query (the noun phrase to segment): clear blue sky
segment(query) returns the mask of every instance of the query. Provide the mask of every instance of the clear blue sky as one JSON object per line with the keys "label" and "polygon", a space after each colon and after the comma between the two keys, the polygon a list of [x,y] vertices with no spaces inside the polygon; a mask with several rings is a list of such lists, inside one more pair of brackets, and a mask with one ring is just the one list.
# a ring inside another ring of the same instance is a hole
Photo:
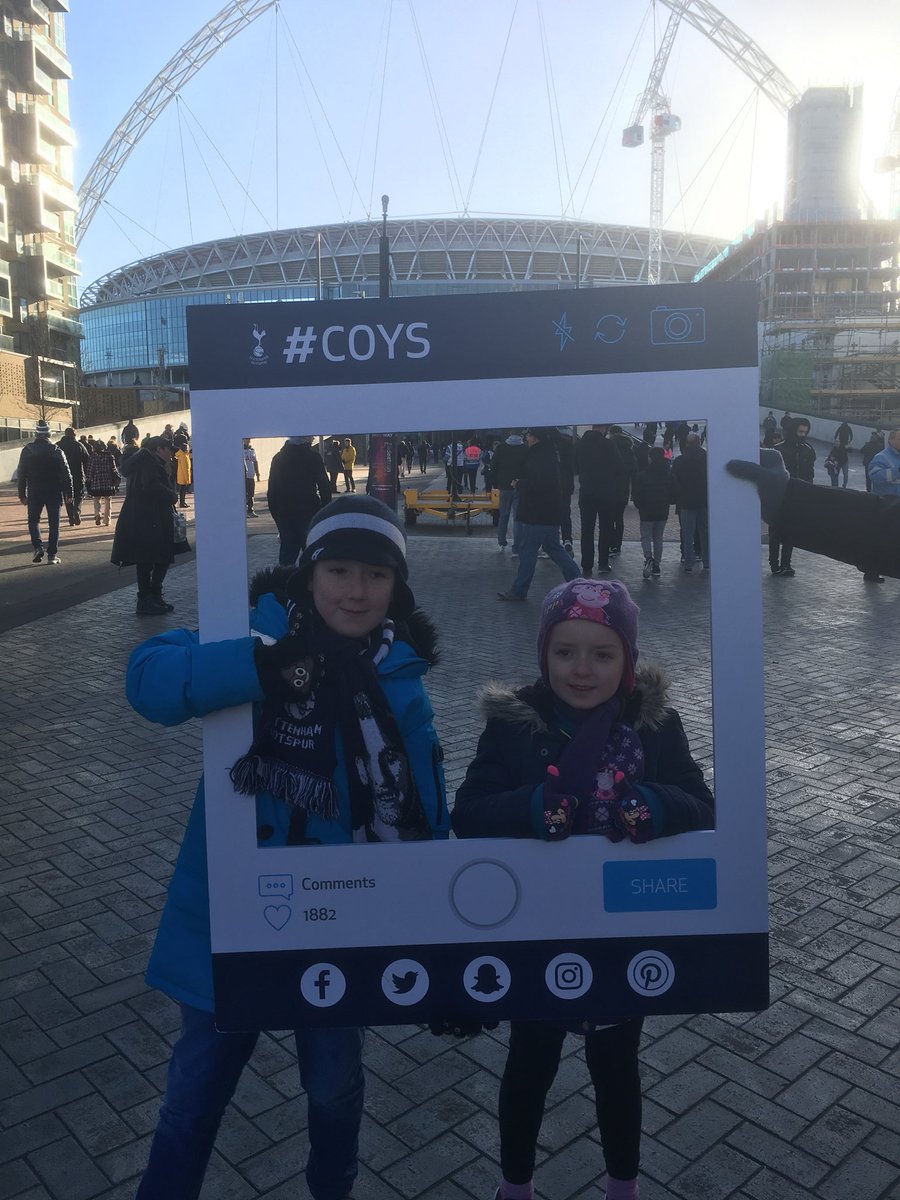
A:
{"label": "clear blue sky", "polygon": [[[282,0],[278,17],[272,9],[228,43],[156,121],[117,178],[80,248],[84,283],[149,253],[233,233],[380,215],[380,195],[390,193],[392,215],[469,212],[568,215],[641,226],[649,216],[649,148],[624,150],[619,139],[654,58],[653,7],[647,0],[453,0],[412,0],[451,151],[443,153],[407,0]],[[668,140],[666,227],[732,237],[782,198],[785,122],[764,98],[755,101],[751,82],[702,35],[683,24],[663,83],[684,129]],[[873,159],[883,153],[898,74],[900,2],[878,0],[720,0],[719,8],[754,38],[797,87],[862,82],[866,91],[862,178],[877,210],[887,208],[886,181],[872,173]],[[184,43],[225,6],[222,0],[82,0],[66,20],[72,70],[71,108],[77,135],[76,184],[139,93]],[[670,12],[658,2],[655,17],[659,37]]]}

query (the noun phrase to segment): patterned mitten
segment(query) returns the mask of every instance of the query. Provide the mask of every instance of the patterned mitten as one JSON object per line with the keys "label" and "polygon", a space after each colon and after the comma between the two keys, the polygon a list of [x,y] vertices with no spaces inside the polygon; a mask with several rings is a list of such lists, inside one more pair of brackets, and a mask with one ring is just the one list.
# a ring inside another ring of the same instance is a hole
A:
{"label": "patterned mitten", "polygon": [[611,817],[618,829],[635,844],[645,843],[653,838],[653,822],[651,810],[640,792],[631,785],[622,772],[616,772],[614,784],[616,798],[611,805]]}
{"label": "patterned mitten", "polygon": [[543,786],[543,811],[545,826],[545,835],[548,840],[558,841],[567,837],[572,831],[573,819],[579,802],[576,797],[557,790],[560,786],[558,768],[552,765],[547,768],[547,777]]}

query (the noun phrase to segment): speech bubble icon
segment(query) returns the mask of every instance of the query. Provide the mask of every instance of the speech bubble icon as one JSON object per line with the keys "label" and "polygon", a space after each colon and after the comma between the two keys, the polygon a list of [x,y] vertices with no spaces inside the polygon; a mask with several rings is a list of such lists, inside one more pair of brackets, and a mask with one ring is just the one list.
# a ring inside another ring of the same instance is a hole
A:
{"label": "speech bubble icon", "polygon": [[293,876],[289,874],[279,874],[275,875],[262,875],[258,877],[259,889],[259,895],[264,898],[276,897],[289,900],[293,896],[294,887]]}

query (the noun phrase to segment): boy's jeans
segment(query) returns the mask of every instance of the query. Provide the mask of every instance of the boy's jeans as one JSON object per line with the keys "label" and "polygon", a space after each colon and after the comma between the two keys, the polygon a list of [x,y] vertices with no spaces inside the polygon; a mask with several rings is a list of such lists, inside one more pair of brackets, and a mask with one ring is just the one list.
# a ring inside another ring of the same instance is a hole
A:
{"label": "boy's jeans", "polygon": [[513,524],[513,552],[519,552],[519,532],[517,519],[517,514],[519,494],[516,489],[502,489],[499,493],[499,517],[497,529],[497,540],[500,547],[505,547],[507,543],[507,532],[510,519]]}
{"label": "boy's jeans", "polygon": [[526,596],[534,574],[539,550],[543,548],[551,560],[560,568],[565,580],[569,581],[579,576],[579,569],[573,558],[566,552],[559,540],[559,525],[546,526],[521,523],[519,527],[520,547],[519,568],[515,579],[510,589],[511,593],[522,598]]}
{"label": "boy's jeans", "polygon": [[[145,1172],[135,1200],[197,1200],[220,1122],[259,1036],[256,1032],[222,1033],[215,1029],[213,1014],[182,1005],[182,1034],[172,1053],[165,1095]],[[306,1168],[307,1185],[314,1200],[343,1200],[350,1195],[357,1172],[358,1137],[363,1105],[364,1080],[361,1059],[364,1030],[355,1028],[295,1029],[301,1083],[307,1094],[310,1151]]]}

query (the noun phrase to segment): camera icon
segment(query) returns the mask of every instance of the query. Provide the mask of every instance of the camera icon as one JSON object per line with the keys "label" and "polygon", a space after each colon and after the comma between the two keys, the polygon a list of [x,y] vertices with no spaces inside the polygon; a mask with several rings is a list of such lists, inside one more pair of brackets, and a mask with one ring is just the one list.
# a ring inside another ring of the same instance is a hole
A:
{"label": "camera icon", "polygon": [[706,326],[705,309],[697,307],[680,307],[658,306],[650,312],[650,340],[653,345],[688,344],[700,344],[706,340]]}
{"label": "camera icon", "polygon": [[557,988],[562,991],[578,990],[583,986],[584,978],[583,969],[580,963],[575,961],[564,961],[556,963],[555,972],[555,980]]}

